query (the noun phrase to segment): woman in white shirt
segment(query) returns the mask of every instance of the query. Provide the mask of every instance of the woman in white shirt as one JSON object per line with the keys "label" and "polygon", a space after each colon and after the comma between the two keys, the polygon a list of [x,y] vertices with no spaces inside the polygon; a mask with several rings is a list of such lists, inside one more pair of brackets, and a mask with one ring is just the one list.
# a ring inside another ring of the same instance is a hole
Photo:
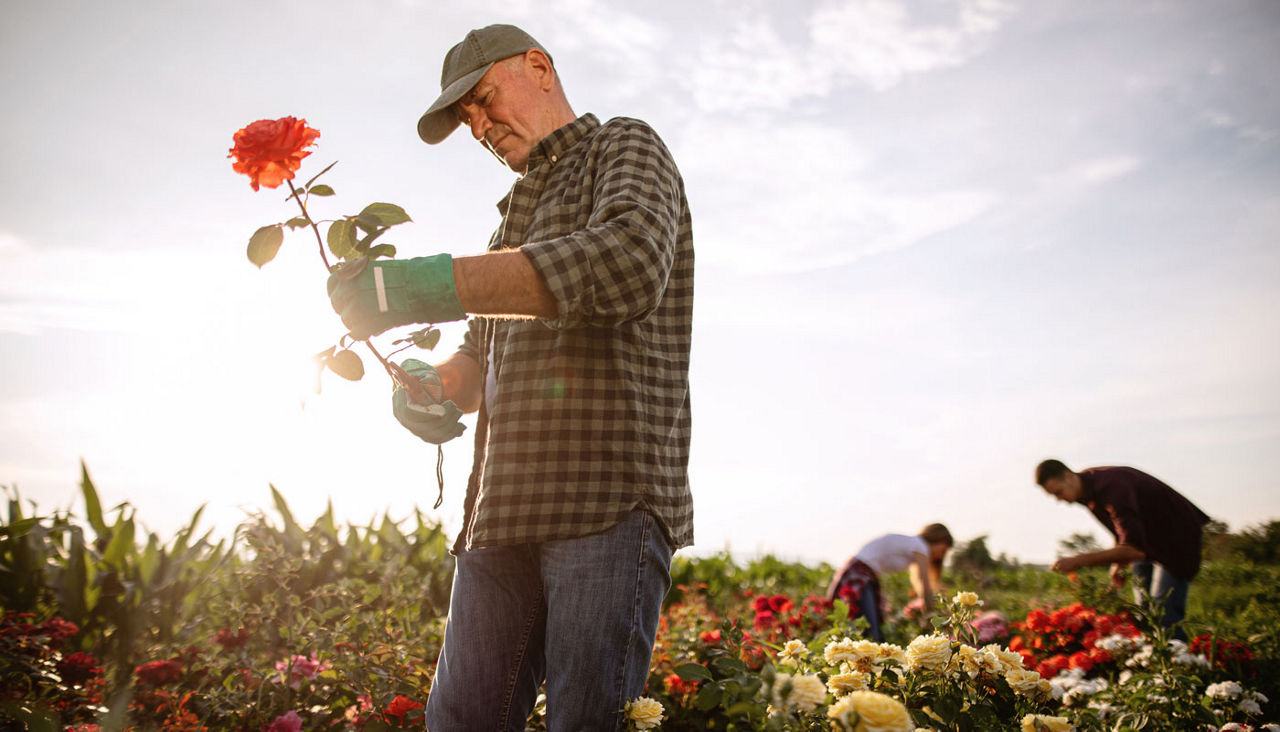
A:
{"label": "woman in white shirt", "polygon": [[871,638],[877,642],[884,642],[881,623],[884,612],[884,603],[879,581],[880,576],[893,572],[908,571],[913,589],[922,602],[926,611],[932,608],[935,593],[939,590],[942,565],[947,552],[953,545],[953,539],[947,527],[939,523],[928,524],[917,536],[888,534],[867,542],[835,575],[827,592],[828,599],[841,599],[849,605],[851,617],[861,616],[867,618]]}

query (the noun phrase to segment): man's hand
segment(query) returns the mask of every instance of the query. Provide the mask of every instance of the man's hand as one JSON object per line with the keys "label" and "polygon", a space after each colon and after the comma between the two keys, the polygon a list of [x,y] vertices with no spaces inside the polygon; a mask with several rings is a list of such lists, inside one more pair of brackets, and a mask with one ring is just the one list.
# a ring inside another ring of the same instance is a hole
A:
{"label": "man's hand", "polygon": [[1074,556],[1058,558],[1051,566],[1052,571],[1062,573],[1066,573],[1074,571],[1085,564],[1080,561],[1079,557]]}
{"label": "man's hand", "polygon": [[[393,413],[399,422],[410,431],[424,441],[439,445],[462,434],[466,427],[459,422],[462,412],[453,401],[435,402],[428,404],[421,404],[411,400],[407,389],[397,384],[392,396]],[[440,395],[440,379],[435,369],[424,362],[414,359],[407,359],[400,365],[409,376],[419,380],[428,395]]]}
{"label": "man's hand", "polygon": [[413,323],[437,323],[464,319],[466,315],[459,302],[454,284],[452,258],[447,253],[425,257],[400,260],[393,259],[372,261],[360,259],[344,263],[333,271],[326,284],[332,305],[353,337],[363,340],[393,327]]}
{"label": "man's hand", "polygon": [[1118,589],[1123,588],[1126,581],[1127,576],[1124,565],[1120,563],[1113,563],[1110,567],[1110,577],[1113,586]]}

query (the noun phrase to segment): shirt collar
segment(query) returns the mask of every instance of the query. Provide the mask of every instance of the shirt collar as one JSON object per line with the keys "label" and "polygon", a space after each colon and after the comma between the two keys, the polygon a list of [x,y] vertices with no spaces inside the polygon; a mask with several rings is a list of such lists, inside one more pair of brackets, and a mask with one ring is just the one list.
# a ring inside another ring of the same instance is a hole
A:
{"label": "shirt collar", "polygon": [[548,162],[554,164],[570,149],[601,123],[593,113],[587,113],[574,121],[559,128],[548,135],[537,144],[530,153],[526,169],[530,172]]}

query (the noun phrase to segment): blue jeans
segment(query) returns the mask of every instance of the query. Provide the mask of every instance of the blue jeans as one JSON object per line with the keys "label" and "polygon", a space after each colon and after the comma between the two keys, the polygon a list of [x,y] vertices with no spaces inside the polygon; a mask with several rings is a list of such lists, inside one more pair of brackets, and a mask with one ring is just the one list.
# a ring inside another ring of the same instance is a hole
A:
{"label": "blue jeans", "polygon": [[473,730],[523,730],[545,680],[547,726],[550,731],[619,729],[624,705],[644,692],[663,599],[671,581],[669,571],[672,552],[656,520],[647,511],[635,510],[614,527],[595,535],[536,544],[482,548],[458,553],[445,638],[426,710],[428,732],[469,732]]}
{"label": "blue jeans", "polygon": [[868,630],[871,640],[880,643],[884,643],[884,637],[881,625],[881,614],[880,599],[878,588],[874,591],[868,586],[858,599],[862,616],[866,619],[869,625]]}
{"label": "blue jeans", "polygon": [[[1160,564],[1145,560],[1131,563],[1131,569],[1134,579],[1134,592],[1135,602],[1140,604],[1144,602],[1144,595],[1163,607],[1163,616],[1160,622],[1163,627],[1173,627],[1185,618],[1189,582],[1179,577]],[[1185,640],[1185,635],[1179,625],[1175,630],[1174,637]]]}

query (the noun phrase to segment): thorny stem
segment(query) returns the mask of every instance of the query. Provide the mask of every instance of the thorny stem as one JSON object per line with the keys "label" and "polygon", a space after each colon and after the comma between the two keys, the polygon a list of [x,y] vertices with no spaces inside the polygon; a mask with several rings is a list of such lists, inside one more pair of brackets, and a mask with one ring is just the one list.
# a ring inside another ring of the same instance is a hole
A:
{"label": "thorny stem", "polygon": [[[420,394],[425,394],[418,380],[411,377],[398,366],[390,362],[381,355],[369,339],[363,339],[363,342],[372,354],[379,362],[392,380],[408,390],[411,397],[417,402]],[[332,272],[332,268],[325,252],[324,243],[318,228],[318,224],[312,219],[300,193],[290,180],[286,179],[292,197],[297,203],[304,217],[313,231],[317,241],[320,256],[327,272]]]}

